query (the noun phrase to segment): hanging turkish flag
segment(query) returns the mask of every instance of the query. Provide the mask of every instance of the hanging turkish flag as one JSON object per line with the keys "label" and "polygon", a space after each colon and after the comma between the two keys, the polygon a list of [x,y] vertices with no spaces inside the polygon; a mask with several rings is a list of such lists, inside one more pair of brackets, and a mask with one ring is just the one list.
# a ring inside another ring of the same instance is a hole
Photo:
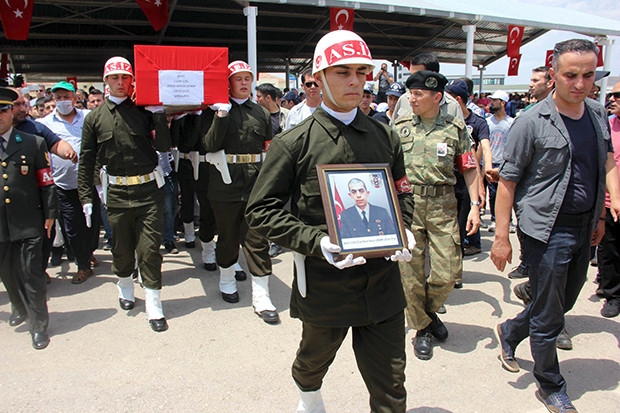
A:
{"label": "hanging turkish flag", "polygon": [[66,81],[74,86],[74,87],[76,91],[78,90],[77,77],[75,76],[71,76],[73,77],[66,77]]}
{"label": "hanging turkish flag", "polygon": [[553,61],[553,50],[547,50],[546,55],[545,62],[544,66],[551,67],[552,67]]}
{"label": "hanging turkish flag", "polygon": [[601,67],[604,66],[603,57],[603,49],[602,45],[597,45],[598,49],[597,63],[597,67]]}
{"label": "hanging turkish flag", "polygon": [[158,31],[162,29],[166,24],[168,20],[168,0],[135,0],[140,7],[155,30]]}
{"label": "hanging turkish flag", "polygon": [[407,60],[406,61],[402,61],[398,62],[404,67],[408,69],[406,70],[410,70],[411,66],[411,61]]}
{"label": "hanging turkish flag", "polygon": [[34,0],[5,0],[0,3],[0,17],[6,38],[10,40],[27,40],[32,16]]}
{"label": "hanging turkish flag", "polygon": [[346,30],[353,31],[354,15],[354,9],[340,8],[330,7],[330,31],[341,30]]}
{"label": "hanging turkish flag", "polygon": [[517,76],[518,74],[518,70],[521,57],[521,55],[519,55],[514,57],[510,57],[509,67],[508,70],[508,76]]}
{"label": "hanging turkish flag", "polygon": [[524,27],[522,26],[508,25],[507,48],[507,55],[510,57],[515,57],[520,55],[520,48],[522,40]]}

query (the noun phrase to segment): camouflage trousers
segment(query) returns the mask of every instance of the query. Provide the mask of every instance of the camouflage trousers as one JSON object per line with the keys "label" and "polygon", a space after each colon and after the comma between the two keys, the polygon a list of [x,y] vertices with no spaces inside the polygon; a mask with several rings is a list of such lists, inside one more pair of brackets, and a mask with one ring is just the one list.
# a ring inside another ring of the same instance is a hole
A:
{"label": "camouflage trousers", "polygon": [[[432,320],[426,312],[436,312],[443,304],[454,287],[455,279],[462,277],[462,260],[459,231],[457,220],[457,201],[453,192],[444,195],[433,197],[424,197],[414,194],[415,206],[411,230],[416,240],[416,246],[412,252],[412,260],[407,263],[400,263],[401,277],[407,301],[407,307],[406,311],[408,326],[413,329],[420,330],[428,326]],[[431,269],[427,276],[425,269],[425,262],[427,253]]]}

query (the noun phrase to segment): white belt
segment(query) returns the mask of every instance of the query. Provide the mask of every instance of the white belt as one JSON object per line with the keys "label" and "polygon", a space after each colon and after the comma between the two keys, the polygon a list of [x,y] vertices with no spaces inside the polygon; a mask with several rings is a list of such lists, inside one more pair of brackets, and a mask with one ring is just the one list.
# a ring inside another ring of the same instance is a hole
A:
{"label": "white belt", "polygon": [[108,175],[108,181],[110,185],[114,185],[127,186],[137,185],[147,183],[155,180],[155,175],[153,172],[148,174],[143,175],[129,176],[116,176]]}
{"label": "white belt", "polygon": [[[190,160],[190,154],[188,153],[180,153],[180,159]],[[201,162],[206,162],[206,160],[205,155],[199,155],[198,159],[200,163]]]}

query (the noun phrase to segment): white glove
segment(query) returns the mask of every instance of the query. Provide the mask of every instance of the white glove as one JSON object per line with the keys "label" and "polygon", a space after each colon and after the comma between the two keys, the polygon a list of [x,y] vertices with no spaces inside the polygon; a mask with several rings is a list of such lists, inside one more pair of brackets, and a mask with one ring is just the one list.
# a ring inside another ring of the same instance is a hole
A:
{"label": "white glove", "polygon": [[98,194],[99,198],[102,203],[104,202],[103,192],[103,188],[102,185],[96,185],[95,187]]}
{"label": "white glove", "polygon": [[92,224],[91,218],[92,214],[92,207],[93,207],[92,203],[88,203],[83,205],[83,213],[85,217],[87,227],[90,228]]}
{"label": "white glove", "polygon": [[405,229],[406,234],[407,238],[407,248],[403,248],[402,250],[397,250],[394,254],[389,257],[384,257],[394,262],[398,261],[401,262],[409,262],[412,258],[411,252],[415,246],[416,242],[413,234],[407,229]]}
{"label": "white glove", "polygon": [[232,106],[230,103],[216,103],[212,105],[209,105],[209,108],[216,112],[220,110],[222,110],[226,112],[229,112]]}
{"label": "white glove", "polygon": [[416,244],[416,242],[413,234],[409,229],[405,229],[405,231],[407,239],[407,248],[411,251],[415,248]]}
{"label": "white glove", "polygon": [[159,106],[145,106],[145,109],[153,113],[164,113],[164,106],[157,105]]}
{"label": "white glove", "polygon": [[344,260],[335,262],[334,258],[334,254],[338,254],[341,250],[340,246],[331,243],[328,236],[324,236],[320,241],[321,250],[327,262],[339,269],[342,269],[358,265],[362,265],[366,263],[366,259],[362,257],[353,258],[352,254],[347,255]]}

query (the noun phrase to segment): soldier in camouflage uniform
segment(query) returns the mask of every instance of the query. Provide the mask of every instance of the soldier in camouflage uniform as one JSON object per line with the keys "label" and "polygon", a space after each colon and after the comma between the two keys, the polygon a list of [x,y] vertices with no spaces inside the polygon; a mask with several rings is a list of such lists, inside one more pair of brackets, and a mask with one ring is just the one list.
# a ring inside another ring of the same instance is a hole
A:
{"label": "soldier in camouflage uniform", "polygon": [[[407,318],[409,326],[418,331],[414,345],[414,354],[423,361],[432,358],[432,336],[443,342],[449,333],[435,312],[442,306],[454,286],[456,273],[462,270],[462,260],[457,219],[457,202],[453,187],[456,182],[453,167],[455,163],[465,177],[471,198],[477,200],[476,172],[471,150],[472,143],[463,120],[440,111],[440,104],[447,81],[443,75],[430,71],[422,70],[410,76],[405,84],[411,93],[410,101],[414,115],[402,117],[396,122],[395,128],[401,138],[408,178],[411,182],[416,206],[411,229],[417,242],[411,262],[400,264],[402,280],[407,300]],[[469,213],[467,229],[470,234],[476,231],[479,225],[479,210],[477,201]],[[430,275],[426,278],[424,268],[427,245],[431,268]]]}

